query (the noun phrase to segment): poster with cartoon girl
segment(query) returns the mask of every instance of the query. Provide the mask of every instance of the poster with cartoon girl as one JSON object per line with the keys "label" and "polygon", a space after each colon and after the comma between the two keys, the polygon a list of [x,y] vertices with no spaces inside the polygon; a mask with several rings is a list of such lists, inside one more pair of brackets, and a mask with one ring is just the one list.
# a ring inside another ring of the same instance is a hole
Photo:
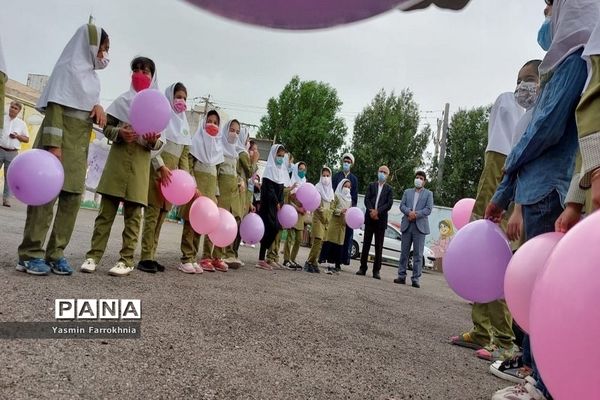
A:
{"label": "poster with cartoon girl", "polygon": [[431,246],[431,250],[433,251],[436,258],[442,258],[450,242],[454,235],[454,230],[452,222],[448,218],[440,221],[438,225],[439,231],[439,236],[438,240],[434,241]]}

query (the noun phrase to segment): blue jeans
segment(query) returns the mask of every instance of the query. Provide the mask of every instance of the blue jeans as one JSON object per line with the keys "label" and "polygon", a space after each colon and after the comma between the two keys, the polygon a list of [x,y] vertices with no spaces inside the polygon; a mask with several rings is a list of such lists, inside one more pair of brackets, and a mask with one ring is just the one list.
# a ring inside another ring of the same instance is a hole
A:
{"label": "blue jeans", "polygon": [[412,258],[413,262],[412,283],[418,283],[422,273],[422,266],[425,241],[425,234],[421,233],[414,222],[411,222],[406,230],[402,232],[401,245],[401,252],[398,270],[398,277],[401,279],[405,279],[407,274],[408,260],[410,256],[411,246],[413,247],[413,256]]}
{"label": "blue jeans", "polygon": [[[539,235],[550,232],[554,232],[554,228],[555,222],[563,211],[562,203],[558,192],[553,191],[537,203],[530,205],[522,205],[525,235],[525,239],[529,240]],[[551,397],[543,382],[535,363],[534,356],[531,351],[530,340],[529,335],[525,335],[523,343],[523,361],[532,367],[533,371],[532,377],[537,380],[537,387],[549,400]]]}

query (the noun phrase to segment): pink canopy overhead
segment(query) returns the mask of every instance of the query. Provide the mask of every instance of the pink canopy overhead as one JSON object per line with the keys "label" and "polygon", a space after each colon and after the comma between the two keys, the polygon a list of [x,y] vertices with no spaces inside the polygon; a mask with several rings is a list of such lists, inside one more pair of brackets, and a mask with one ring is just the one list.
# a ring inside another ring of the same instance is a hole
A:
{"label": "pink canopy overhead", "polygon": [[295,29],[300,30],[325,28],[357,21],[371,17],[395,8],[403,10],[413,10],[427,7],[434,4],[442,8],[458,10],[463,8],[470,0],[186,0],[189,2],[215,14],[231,19],[251,24],[273,28],[284,29]]}

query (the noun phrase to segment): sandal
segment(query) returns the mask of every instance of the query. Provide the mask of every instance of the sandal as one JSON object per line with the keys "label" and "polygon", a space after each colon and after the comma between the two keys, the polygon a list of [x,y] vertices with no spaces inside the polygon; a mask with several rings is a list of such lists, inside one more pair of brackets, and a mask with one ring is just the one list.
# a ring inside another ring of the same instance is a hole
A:
{"label": "sandal", "polygon": [[484,348],[484,346],[474,342],[472,338],[470,333],[463,333],[462,335],[458,336],[454,336],[450,338],[450,340],[451,344],[462,347],[469,348],[475,350],[479,350]]}

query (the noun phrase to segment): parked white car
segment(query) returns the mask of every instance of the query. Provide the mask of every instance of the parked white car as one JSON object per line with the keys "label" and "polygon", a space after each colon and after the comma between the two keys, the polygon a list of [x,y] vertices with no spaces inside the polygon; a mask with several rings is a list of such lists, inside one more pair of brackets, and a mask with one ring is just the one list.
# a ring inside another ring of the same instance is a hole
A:
{"label": "parked white car", "polygon": [[[401,251],[401,239],[402,235],[401,231],[389,222],[385,234],[382,258],[383,258],[383,262],[391,263],[397,267],[399,262]],[[351,258],[359,258],[362,252],[364,238],[364,226],[354,230]],[[435,258],[433,251],[426,246],[424,247],[423,267],[427,269],[433,269]],[[374,236],[369,254],[371,256],[375,256]],[[409,268],[412,268],[412,248],[411,250],[411,257],[409,260]]]}

